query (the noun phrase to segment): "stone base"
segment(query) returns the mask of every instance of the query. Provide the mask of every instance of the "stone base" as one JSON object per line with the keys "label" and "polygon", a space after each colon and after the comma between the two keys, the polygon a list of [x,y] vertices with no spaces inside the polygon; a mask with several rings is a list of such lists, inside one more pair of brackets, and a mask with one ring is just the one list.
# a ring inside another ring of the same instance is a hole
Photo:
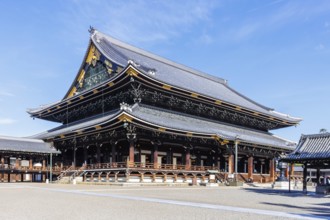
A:
{"label": "stone base", "polygon": [[276,183],[272,184],[272,188],[277,189],[289,189],[289,181],[276,181],[274,182]]}
{"label": "stone base", "polygon": [[316,186],[316,194],[330,194],[330,186]]}
{"label": "stone base", "polygon": [[208,187],[217,187],[220,185],[217,183],[206,183],[205,186]]}
{"label": "stone base", "polygon": [[231,181],[233,182],[229,182],[228,185],[229,186],[243,186],[243,182],[235,181]]}

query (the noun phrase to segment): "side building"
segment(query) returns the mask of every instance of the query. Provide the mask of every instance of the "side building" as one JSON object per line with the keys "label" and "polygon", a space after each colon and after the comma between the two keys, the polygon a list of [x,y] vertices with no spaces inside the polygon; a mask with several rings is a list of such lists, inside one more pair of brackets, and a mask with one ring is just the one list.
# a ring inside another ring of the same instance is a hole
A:
{"label": "side building", "polygon": [[275,136],[268,131],[297,125],[301,120],[278,112],[259,104],[234,90],[228,84],[226,80],[200,72],[119,41],[96,30],[91,28],[90,42],[83,62],[71,86],[63,99],[55,103],[27,110],[31,117],[62,123],[61,126],[34,136],[52,144],[63,153],[56,158],[56,162],[64,165],[72,165],[71,170],[75,170],[72,175],[82,177],[83,181],[180,182],[203,182],[214,181],[208,171],[215,171],[220,182],[236,171],[241,174],[236,177],[244,181],[273,181],[275,176],[275,158],[282,154],[291,152],[296,147],[294,143]]}
{"label": "side building", "polygon": [[[61,153],[52,147],[50,143],[46,143],[41,140],[14,137],[0,136],[0,182],[40,182],[45,181],[50,172],[50,167],[47,165],[50,164],[50,155],[53,157]],[[59,175],[61,169],[54,166],[52,169],[55,175]]]}
{"label": "side building", "polygon": [[[298,144],[295,150],[291,153],[285,157],[280,160],[292,164],[301,164],[303,168],[303,191],[307,192],[307,183],[313,181],[317,184],[316,189],[316,193],[326,194],[330,194],[330,133],[322,133],[316,134],[302,135]],[[308,181],[308,174],[310,179]]]}

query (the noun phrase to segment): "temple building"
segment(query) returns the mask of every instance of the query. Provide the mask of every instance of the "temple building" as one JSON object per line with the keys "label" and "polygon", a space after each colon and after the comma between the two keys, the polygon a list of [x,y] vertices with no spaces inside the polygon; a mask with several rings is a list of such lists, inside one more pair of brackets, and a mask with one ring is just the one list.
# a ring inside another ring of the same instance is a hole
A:
{"label": "temple building", "polygon": [[296,149],[291,153],[280,160],[292,164],[302,164],[303,168],[303,191],[307,192],[307,180],[308,174],[315,173],[315,175],[311,175],[309,180],[310,182],[314,179],[317,185],[316,188],[316,193],[326,194],[330,194],[330,133],[322,133],[318,134],[302,135]]}
{"label": "temple building", "polygon": [[[45,181],[50,171],[48,166],[49,162],[50,155],[56,155],[61,153],[52,147],[50,143],[46,143],[41,140],[14,137],[0,136],[0,182],[40,182]],[[60,175],[60,169],[57,170],[57,172],[53,169],[54,173]]]}
{"label": "temple building", "polygon": [[265,182],[274,181],[275,173],[275,160],[279,155],[292,152],[295,147],[294,143],[271,134],[271,130],[297,125],[301,119],[277,112],[250,99],[231,88],[225,80],[193,69],[127,44],[91,28],[89,44],[84,59],[76,76],[62,100],[48,105],[28,110],[31,117],[61,123],[62,125],[32,137],[52,144],[61,154],[54,158],[54,163],[59,166],[68,168],[60,177],[68,176],[72,178],[79,177],[84,181],[94,182],[182,182],[201,183],[224,180],[237,171],[236,178],[245,181],[260,181]]}

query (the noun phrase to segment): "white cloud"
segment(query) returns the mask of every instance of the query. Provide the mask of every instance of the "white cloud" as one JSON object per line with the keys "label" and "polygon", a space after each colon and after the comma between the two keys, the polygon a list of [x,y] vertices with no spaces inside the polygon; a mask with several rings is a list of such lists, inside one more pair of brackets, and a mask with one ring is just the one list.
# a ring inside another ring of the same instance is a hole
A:
{"label": "white cloud", "polygon": [[16,96],[12,93],[4,91],[0,91],[0,96],[6,96],[11,97]]}
{"label": "white cloud", "polygon": [[91,25],[100,30],[124,41],[129,42],[142,43],[146,42],[151,43],[157,41],[166,41],[174,37],[181,36],[181,34],[186,33],[190,31],[194,31],[195,26],[203,22],[207,22],[211,15],[212,10],[216,7],[215,1],[189,0],[177,2],[178,1],[160,1],[128,0],[126,1],[76,1],[73,7],[68,9],[61,17],[69,31],[74,29],[78,30],[87,29],[86,23]]}
{"label": "white cloud", "polygon": [[8,118],[0,118],[0,125],[7,125],[15,123],[16,121],[12,119]]}
{"label": "white cloud", "polygon": [[[330,4],[326,1],[319,1],[317,5],[312,2],[290,1],[283,1],[279,0],[263,6],[261,7],[267,7],[267,10],[262,10],[258,11],[260,17],[251,15],[252,19],[247,18],[239,27],[233,28],[231,35],[236,39],[240,40],[251,37],[255,34],[262,32],[273,31],[279,28],[286,26],[295,22],[305,22],[316,16],[318,16],[322,14],[326,14],[330,12]],[[252,12],[255,13],[258,8],[248,12],[248,13]],[[329,23],[327,21],[324,27],[328,27]]]}

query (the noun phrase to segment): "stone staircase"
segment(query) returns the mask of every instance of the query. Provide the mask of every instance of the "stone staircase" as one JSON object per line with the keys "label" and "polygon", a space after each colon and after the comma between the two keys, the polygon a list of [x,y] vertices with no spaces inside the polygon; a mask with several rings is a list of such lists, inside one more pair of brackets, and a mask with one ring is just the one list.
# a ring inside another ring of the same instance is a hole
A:
{"label": "stone staircase", "polygon": [[86,165],[84,165],[78,169],[74,169],[76,168],[73,166],[70,167],[66,170],[61,173],[57,178],[56,183],[63,183],[65,184],[72,183],[75,178],[79,176],[83,173],[85,168],[86,168]]}

